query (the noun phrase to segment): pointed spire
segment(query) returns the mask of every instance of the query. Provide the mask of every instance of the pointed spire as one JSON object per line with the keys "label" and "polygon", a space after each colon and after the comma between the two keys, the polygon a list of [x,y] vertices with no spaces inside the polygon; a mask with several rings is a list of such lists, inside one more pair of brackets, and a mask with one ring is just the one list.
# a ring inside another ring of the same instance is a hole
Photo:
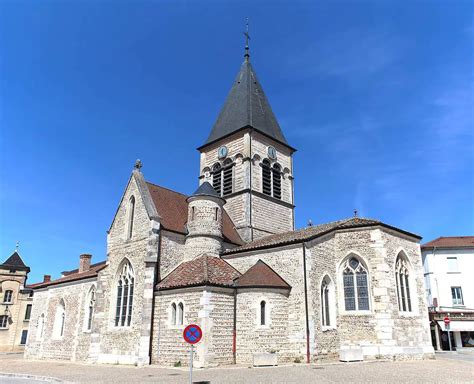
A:
{"label": "pointed spire", "polygon": [[250,62],[249,45],[250,36],[247,22],[247,28],[244,34],[246,39],[245,54],[245,59],[215,123],[205,144],[197,149],[200,150],[208,145],[232,134],[242,129],[250,127],[286,146],[294,150],[287,142],[272,110],[269,102]]}

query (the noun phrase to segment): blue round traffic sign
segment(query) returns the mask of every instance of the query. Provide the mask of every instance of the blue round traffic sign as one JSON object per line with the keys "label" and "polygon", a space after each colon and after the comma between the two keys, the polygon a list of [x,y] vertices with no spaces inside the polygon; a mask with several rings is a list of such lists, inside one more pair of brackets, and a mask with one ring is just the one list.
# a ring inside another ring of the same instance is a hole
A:
{"label": "blue round traffic sign", "polygon": [[195,344],[199,342],[201,340],[202,336],[202,332],[201,328],[197,325],[195,324],[191,324],[186,327],[183,332],[183,337],[186,342],[190,344]]}

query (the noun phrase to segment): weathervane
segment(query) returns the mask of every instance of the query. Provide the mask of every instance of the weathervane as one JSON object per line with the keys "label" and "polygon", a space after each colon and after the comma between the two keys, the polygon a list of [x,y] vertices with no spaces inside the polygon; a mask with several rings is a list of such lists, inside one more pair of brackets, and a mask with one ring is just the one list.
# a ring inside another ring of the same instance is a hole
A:
{"label": "weathervane", "polygon": [[245,53],[244,58],[245,56],[247,60],[248,59],[250,55],[249,54],[249,42],[250,38],[249,31],[249,20],[247,17],[246,22],[246,31],[244,32],[243,33],[245,37],[246,41],[245,49]]}
{"label": "weathervane", "polygon": [[354,217],[358,217],[358,210],[356,209],[354,209]]}
{"label": "weathervane", "polygon": [[15,252],[18,252],[19,250],[19,241],[16,242]]}

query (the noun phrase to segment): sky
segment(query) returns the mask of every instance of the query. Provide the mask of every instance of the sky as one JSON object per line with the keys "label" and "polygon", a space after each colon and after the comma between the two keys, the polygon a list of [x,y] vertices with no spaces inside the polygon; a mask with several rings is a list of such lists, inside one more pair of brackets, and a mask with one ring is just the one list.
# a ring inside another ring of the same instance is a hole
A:
{"label": "sky", "polygon": [[93,253],[93,262],[106,259],[106,235],[136,159],[142,159],[144,177],[149,181],[185,193],[192,193],[198,185],[199,154],[196,148],[204,143],[243,60],[245,19],[249,17],[251,61],[289,144],[298,149],[294,157],[296,227],[351,217],[355,208],[360,216],[374,218],[424,237],[422,243],[440,236],[474,235],[474,44],[474,3],[470,1],[135,1],[80,0],[46,1],[0,1],[0,259],[4,260],[14,251],[17,240],[23,260],[31,267],[29,283],[40,281],[44,273],[59,277],[61,271],[77,268],[80,253]]}

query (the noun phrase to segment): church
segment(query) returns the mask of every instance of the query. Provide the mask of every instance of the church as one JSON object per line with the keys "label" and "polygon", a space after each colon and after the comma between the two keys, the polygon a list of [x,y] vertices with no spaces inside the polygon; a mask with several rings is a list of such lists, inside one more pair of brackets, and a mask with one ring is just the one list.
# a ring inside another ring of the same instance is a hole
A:
{"label": "church", "polygon": [[207,140],[198,149],[200,156],[199,185],[190,197],[146,180],[141,162],[137,160],[108,231],[106,260],[92,263],[90,254],[80,255],[76,269],[63,272],[60,278],[31,285],[34,295],[28,339],[24,356],[34,359],[60,359],[95,363],[178,366],[188,364],[189,346],[183,340],[183,329],[189,324],[198,324],[203,332],[202,340],[195,346],[194,365],[198,368],[232,364],[258,365],[263,360],[276,364],[316,361],[330,357],[346,361],[383,358],[416,359],[433,357],[424,287],[419,235],[376,220],[354,216],[295,230],[293,160],[294,148],[287,142],[251,63],[247,44],[242,65]]}

